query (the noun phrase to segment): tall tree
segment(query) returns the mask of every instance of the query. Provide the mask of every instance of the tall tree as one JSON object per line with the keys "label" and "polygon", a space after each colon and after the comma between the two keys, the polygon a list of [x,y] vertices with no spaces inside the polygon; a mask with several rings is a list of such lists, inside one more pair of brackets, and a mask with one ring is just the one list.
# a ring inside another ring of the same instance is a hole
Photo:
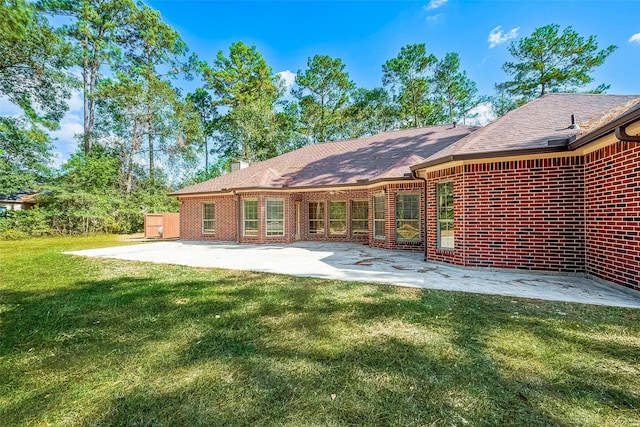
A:
{"label": "tall tree", "polygon": [[13,103],[19,106],[31,122],[42,124],[49,128],[54,129],[68,108],[66,102],[70,95],[71,76],[65,70],[71,66],[70,46],[63,42],[48,24],[45,18],[37,12],[32,4],[24,0],[0,0],[0,96],[5,96]]}
{"label": "tall tree", "polygon": [[[194,116],[188,113],[178,90],[171,85],[169,79],[181,74],[189,79],[196,58],[185,59],[189,49],[177,31],[163,21],[159,12],[143,4],[130,18],[131,31],[126,42],[126,61],[120,66],[128,77],[140,82],[143,94],[145,135],[147,140],[149,161],[149,177],[152,184],[155,180],[155,151],[159,150],[170,154],[177,149],[185,148],[191,141],[191,132],[195,129],[191,124]],[[166,144],[171,140],[175,143],[171,146]],[[180,117],[189,120],[181,122]],[[161,145],[156,147],[156,141]]]}
{"label": "tall tree", "polygon": [[208,140],[214,135],[215,118],[219,117],[211,95],[204,88],[197,88],[196,91],[187,96],[187,101],[191,103],[198,114],[199,115],[202,128],[203,142],[205,157],[205,175],[209,170],[209,151]]}
{"label": "tall tree", "polygon": [[308,59],[306,71],[299,70],[296,76],[296,88],[291,92],[299,101],[301,107],[302,119],[307,129],[307,136],[310,142],[322,142],[336,138],[340,133],[340,118],[348,104],[350,92],[355,88],[355,84],[349,79],[349,74],[344,71],[345,65],[340,58],[334,58],[324,55],[317,55]]}
{"label": "tall tree", "polygon": [[135,13],[136,7],[132,0],[40,0],[40,7],[52,14],[66,16],[72,19],[70,24],[62,26],[61,30],[64,35],[74,42],[76,49],[76,64],[81,67],[83,96],[83,141],[85,154],[89,154],[92,150],[94,139],[95,114],[96,108],[96,97],[103,67],[112,65],[116,62],[121,50],[121,43],[130,28],[127,24],[129,16]]}
{"label": "tall tree", "polygon": [[471,109],[478,105],[481,99],[477,97],[477,85],[467,76],[466,71],[460,70],[460,61],[457,53],[447,53],[443,59],[437,62],[435,66],[432,80],[433,86],[433,90],[436,95],[436,101],[443,107],[448,118],[449,123],[460,120],[465,121],[465,117]]}
{"label": "tall tree", "polygon": [[382,65],[383,76],[382,80],[384,86],[389,86],[393,92],[400,111],[401,117],[411,126],[415,127],[433,124],[440,120],[434,104],[428,99],[429,87],[429,74],[437,60],[433,54],[427,55],[425,44],[413,44],[402,47],[398,56],[387,61]]}
{"label": "tall tree", "polygon": [[275,74],[255,46],[248,46],[241,42],[235,42],[230,46],[228,58],[220,50],[211,67],[204,72],[208,88],[212,90],[215,96],[214,105],[228,107],[228,112],[216,120],[217,140],[219,144],[218,151],[225,158],[242,160],[252,162],[266,159],[282,153],[284,148],[284,132],[287,128],[287,122],[281,118],[282,112],[277,112],[275,106],[284,89],[280,77]]}
{"label": "tall tree", "polygon": [[[592,82],[593,78],[590,74],[594,69],[603,64],[606,59],[617,47],[612,45],[598,51],[598,44],[594,35],[585,39],[569,26],[560,33],[558,24],[551,24],[535,29],[531,36],[523,38],[510,44],[509,51],[516,61],[504,63],[503,70],[513,79],[498,85],[509,93],[527,101],[551,91],[572,91],[583,87]],[[602,92],[610,87],[606,85],[602,85],[591,92]]]}
{"label": "tall tree", "polygon": [[347,138],[356,138],[365,136],[369,136],[396,128],[398,124],[398,113],[397,109],[393,104],[391,95],[382,88],[367,89],[365,88],[357,88],[352,94],[352,98],[349,106],[347,107],[345,117],[346,122]]}

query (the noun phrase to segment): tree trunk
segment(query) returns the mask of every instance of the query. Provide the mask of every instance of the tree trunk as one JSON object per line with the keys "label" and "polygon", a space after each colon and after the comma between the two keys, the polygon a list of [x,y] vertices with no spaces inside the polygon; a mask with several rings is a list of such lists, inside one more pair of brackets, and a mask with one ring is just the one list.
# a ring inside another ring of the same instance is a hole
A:
{"label": "tree trunk", "polygon": [[86,35],[83,44],[84,51],[83,56],[83,133],[84,151],[85,155],[90,154],[92,147],[92,143],[90,134],[89,113],[90,108],[89,103],[89,75],[90,71],[89,68],[88,45],[88,40]]}

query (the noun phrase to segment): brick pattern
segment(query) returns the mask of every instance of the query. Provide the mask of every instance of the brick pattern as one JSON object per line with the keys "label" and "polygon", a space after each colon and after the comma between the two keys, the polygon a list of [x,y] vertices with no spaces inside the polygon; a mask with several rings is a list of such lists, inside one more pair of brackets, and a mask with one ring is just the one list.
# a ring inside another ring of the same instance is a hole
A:
{"label": "brick pattern", "polygon": [[[232,195],[223,195],[225,196],[186,198],[180,200],[180,238],[186,240],[209,240],[236,241],[236,197]],[[215,233],[211,234],[204,234],[202,231],[202,206],[204,202],[215,202]]]}
{"label": "brick pattern", "polygon": [[[460,166],[432,173],[427,177],[429,184],[427,198],[429,223],[427,251],[427,258],[466,266],[578,272],[584,271],[583,166],[582,157],[565,157],[561,158],[489,163]],[[454,217],[455,235],[454,250],[437,250],[437,218],[436,205],[437,183],[445,181],[454,181]]]}
{"label": "brick pattern", "polygon": [[586,269],[587,273],[611,282],[639,291],[640,289],[640,143],[618,142],[586,155],[585,177],[586,247]]}

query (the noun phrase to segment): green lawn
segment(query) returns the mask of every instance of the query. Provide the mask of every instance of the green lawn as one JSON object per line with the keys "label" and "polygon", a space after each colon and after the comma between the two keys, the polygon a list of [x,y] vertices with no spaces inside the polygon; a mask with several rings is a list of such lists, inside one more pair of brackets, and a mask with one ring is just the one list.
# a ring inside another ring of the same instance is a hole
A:
{"label": "green lawn", "polygon": [[540,301],[272,275],[72,257],[60,251],[118,244],[117,236],[96,236],[87,238],[52,238],[0,243],[0,425],[101,425],[232,426],[309,425],[486,426],[503,425],[640,426],[640,310]]}

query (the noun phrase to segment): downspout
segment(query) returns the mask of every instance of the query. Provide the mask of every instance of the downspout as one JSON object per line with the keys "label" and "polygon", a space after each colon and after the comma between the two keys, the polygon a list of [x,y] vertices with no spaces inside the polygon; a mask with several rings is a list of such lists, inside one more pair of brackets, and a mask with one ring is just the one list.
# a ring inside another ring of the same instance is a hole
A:
{"label": "downspout", "polygon": [[240,217],[240,196],[235,190],[232,192],[236,197],[236,210],[235,214],[236,220],[236,242],[240,244],[240,234],[241,230]]}
{"label": "downspout", "polygon": [[427,257],[428,245],[428,239],[427,230],[428,222],[427,218],[428,214],[428,206],[427,183],[427,179],[423,177],[420,177],[416,171],[412,171],[412,175],[414,179],[421,179],[424,183],[424,200],[425,214],[423,219],[424,241],[424,259],[425,263],[428,259]]}

